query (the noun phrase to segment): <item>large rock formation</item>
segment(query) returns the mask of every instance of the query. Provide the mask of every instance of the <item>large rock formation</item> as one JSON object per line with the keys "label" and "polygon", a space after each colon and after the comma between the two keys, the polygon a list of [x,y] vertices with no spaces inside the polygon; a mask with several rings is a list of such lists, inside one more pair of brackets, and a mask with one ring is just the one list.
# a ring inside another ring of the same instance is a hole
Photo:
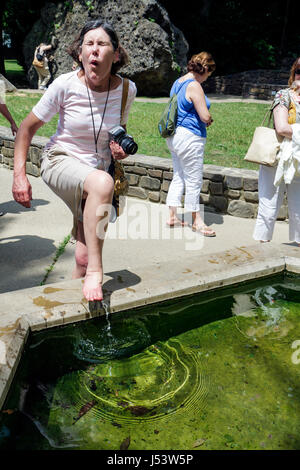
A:
{"label": "large rock formation", "polygon": [[34,25],[31,31],[26,38],[23,49],[30,82],[32,86],[36,85],[35,71],[31,66],[34,49],[38,43],[54,41],[57,45],[54,55],[57,66],[56,76],[71,70],[72,60],[65,50],[78,32],[79,32],[86,21],[100,17],[111,23],[118,33],[120,41],[129,54],[130,63],[120,71],[122,75],[134,80],[137,85],[139,95],[154,96],[167,95],[173,82],[186,66],[188,45],[182,33],[171,22],[167,12],[156,0],[124,0],[120,1],[108,0],[71,0],[62,4],[56,5],[49,3],[41,11],[41,17]]}

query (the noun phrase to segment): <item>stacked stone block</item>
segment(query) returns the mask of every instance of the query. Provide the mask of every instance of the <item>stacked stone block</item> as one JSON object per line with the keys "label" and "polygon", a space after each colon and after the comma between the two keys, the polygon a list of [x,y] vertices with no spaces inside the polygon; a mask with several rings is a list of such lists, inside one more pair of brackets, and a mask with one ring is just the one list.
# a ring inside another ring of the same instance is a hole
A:
{"label": "stacked stone block", "polygon": [[[258,201],[258,171],[234,168],[229,168],[213,165],[204,165],[203,178],[200,201],[208,210],[245,218],[253,218],[257,217]],[[159,203],[165,204],[168,190],[173,176],[173,168],[171,159],[142,155],[134,155],[127,158],[123,162],[125,174],[129,182],[128,196]],[[28,153],[26,165],[26,173],[36,177],[40,176],[40,159],[44,146],[49,139],[40,137],[34,137]],[[0,165],[13,170],[13,162],[14,140],[11,135],[10,129],[0,126]],[[284,220],[288,217],[286,197],[279,213],[278,220]]]}
{"label": "stacked stone block", "polygon": [[228,94],[232,95],[241,96],[248,98],[269,100],[273,99],[275,94],[279,89],[286,88],[287,86],[289,75],[289,70],[269,70],[262,69],[258,70],[253,70],[236,73],[224,76],[211,76],[203,86],[206,93]]}
{"label": "stacked stone block", "polygon": [[[36,177],[40,176],[40,160],[45,144],[50,140],[47,138],[35,136],[32,141],[27,157],[26,166],[26,173]],[[10,129],[0,125],[0,163],[5,167],[13,170],[14,142]]]}

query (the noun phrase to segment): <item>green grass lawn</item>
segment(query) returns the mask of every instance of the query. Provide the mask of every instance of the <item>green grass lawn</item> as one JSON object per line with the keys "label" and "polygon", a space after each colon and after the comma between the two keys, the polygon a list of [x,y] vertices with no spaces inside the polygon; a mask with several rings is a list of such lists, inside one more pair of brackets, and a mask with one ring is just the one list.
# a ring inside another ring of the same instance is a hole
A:
{"label": "green grass lawn", "polygon": [[23,67],[19,65],[15,59],[5,59],[5,66],[6,78],[14,85],[18,88],[27,87],[28,83],[26,77]]}
{"label": "green grass lawn", "polygon": [[[235,167],[257,169],[257,165],[246,163],[243,159],[251,141],[255,127],[260,125],[268,105],[255,102],[251,103],[213,103],[210,110],[214,120],[212,126],[208,128],[205,155],[205,163],[229,167]],[[135,139],[139,146],[139,153],[148,155],[171,158],[165,140],[158,135],[157,124],[161,113],[165,105],[158,103],[135,102],[132,107],[128,123],[127,130]],[[13,94],[7,96],[6,103],[18,126],[34,105],[39,99],[41,95],[19,96]],[[51,121],[38,130],[37,135],[49,137],[55,133],[58,118],[56,115]],[[7,126],[7,121],[0,115],[0,125]]]}

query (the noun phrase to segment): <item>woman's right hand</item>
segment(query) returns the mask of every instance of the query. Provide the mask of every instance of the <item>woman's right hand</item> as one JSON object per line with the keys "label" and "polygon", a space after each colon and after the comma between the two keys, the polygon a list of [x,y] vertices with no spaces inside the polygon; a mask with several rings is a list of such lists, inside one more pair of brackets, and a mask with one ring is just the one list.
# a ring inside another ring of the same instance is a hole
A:
{"label": "woman's right hand", "polygon": [[14,159],[14,173],[12,189],[12,193],[15,201],[27,208],[31,208],[32,192],[32,188],[26,174],[26,160],[28,152],[33,136],[44,123],[44,122],[37,118],[32,111],[31,111],[21,123],[15,140]]}
{"label": "woman's right hand", "polygon": [[26,175],[27,174],[20,176],[14,176],[12,189],[12,193],[15,201],[27,208],[31,208],[32,192],[32,188],[30,183]]}

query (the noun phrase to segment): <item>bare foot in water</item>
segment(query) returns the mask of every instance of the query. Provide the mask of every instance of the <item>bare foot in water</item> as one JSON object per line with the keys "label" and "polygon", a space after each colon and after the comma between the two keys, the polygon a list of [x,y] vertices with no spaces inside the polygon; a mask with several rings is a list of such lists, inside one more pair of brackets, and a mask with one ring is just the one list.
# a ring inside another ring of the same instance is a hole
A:
{"label": "bare foot in water", "polygon": [[100,272],[96,272],[90,271],[92,272],[87,272],[85,276],[83,289],[83,293],[85,297],[88,301],[103,300],[102,283],[102,276]]}

